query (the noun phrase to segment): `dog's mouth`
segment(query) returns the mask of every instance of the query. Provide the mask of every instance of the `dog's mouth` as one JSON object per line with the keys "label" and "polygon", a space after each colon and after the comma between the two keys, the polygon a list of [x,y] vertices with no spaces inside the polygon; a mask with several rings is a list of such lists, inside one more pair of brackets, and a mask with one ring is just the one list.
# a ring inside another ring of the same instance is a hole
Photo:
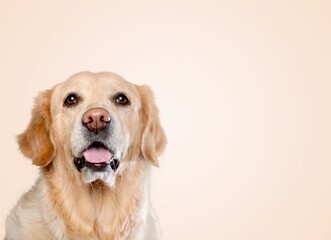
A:
{"label": "dog's mouth", "polygon": [[113,171],[115,171],[118,167],[119,163],[118,159],[114,159],[114,155],[112,151],[108,148],[101,142],[96,141],[91,144],[87,149],[82,152],[82,157],[74,157],[74,162],[77,169],[79,171],[85,167],[86,167],[94,171],[106,171],[110,166]]}

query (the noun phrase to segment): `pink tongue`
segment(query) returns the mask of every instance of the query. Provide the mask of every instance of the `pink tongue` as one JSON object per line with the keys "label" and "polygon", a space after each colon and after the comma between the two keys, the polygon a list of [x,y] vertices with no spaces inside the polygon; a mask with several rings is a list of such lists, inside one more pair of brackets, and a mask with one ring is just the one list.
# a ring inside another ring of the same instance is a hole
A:
{"label": "pink tongue", "polygon": [[85,158],[85,160],[91,163],[102,163],[107,161],[111,159],[112,155],[110,151],[106,149],[101,147],[102,148],[91,148],[85,151],[83,154]]}

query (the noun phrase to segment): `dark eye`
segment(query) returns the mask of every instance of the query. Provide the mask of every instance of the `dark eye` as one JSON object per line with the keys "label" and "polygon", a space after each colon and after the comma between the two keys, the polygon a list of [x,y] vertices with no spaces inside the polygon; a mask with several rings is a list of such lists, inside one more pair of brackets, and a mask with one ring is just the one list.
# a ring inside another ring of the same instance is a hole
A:
{"label": "dark eye", "polygon": [[126,95],[122,93],[121,93],[117,95],[115,99],[116,103],[122,105],[129,105],[130,103]]}
{"label": "dark eye", "polygon": [[68,95],[65,100],[64,103],[65,106],[70,107],[76,105],[78,102],[78,96],[74,93],[72,93]]}

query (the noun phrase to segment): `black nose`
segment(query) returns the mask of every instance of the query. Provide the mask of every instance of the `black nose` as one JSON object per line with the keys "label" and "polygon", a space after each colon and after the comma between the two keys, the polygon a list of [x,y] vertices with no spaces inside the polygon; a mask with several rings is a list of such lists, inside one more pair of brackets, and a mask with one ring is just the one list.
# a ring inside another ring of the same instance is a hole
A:
{"label": "black nose", "polygon": [[109,114],[105,109],[101,108],[93,108],[84,113],[82,121],[83,121],[83,125],[87,127],[90,131],[97,132],[105,128],[111,121],[110,115]]}

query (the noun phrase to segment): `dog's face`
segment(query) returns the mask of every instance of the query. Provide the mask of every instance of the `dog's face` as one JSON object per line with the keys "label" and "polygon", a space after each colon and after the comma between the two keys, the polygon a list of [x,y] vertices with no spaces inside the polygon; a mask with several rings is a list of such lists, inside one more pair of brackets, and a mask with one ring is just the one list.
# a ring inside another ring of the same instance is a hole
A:
{"label": "dog's face", "polygon": [[90,183],[100,179],[112,187],[116,174],[121,174],[126,168],[131,167],[138,161],[146,160],[157,167],[158,163],[157,158],[162,151],[166,143],[166,139],[158,118],[157,111],[151,91],[148,87],[134,85],[111,73],[91,73],[85,72],[73,76],[66,81],[39,95],[36,100],[36,105],[32,113],[32,118],[27,130],[22,134],[18,138],[22,152],[28,157],[32,159],[34,164],[41,166],[48,166],[54,161],[58,161],[57,164],[65,164],[70,169],[79,173],[83,182]]}

